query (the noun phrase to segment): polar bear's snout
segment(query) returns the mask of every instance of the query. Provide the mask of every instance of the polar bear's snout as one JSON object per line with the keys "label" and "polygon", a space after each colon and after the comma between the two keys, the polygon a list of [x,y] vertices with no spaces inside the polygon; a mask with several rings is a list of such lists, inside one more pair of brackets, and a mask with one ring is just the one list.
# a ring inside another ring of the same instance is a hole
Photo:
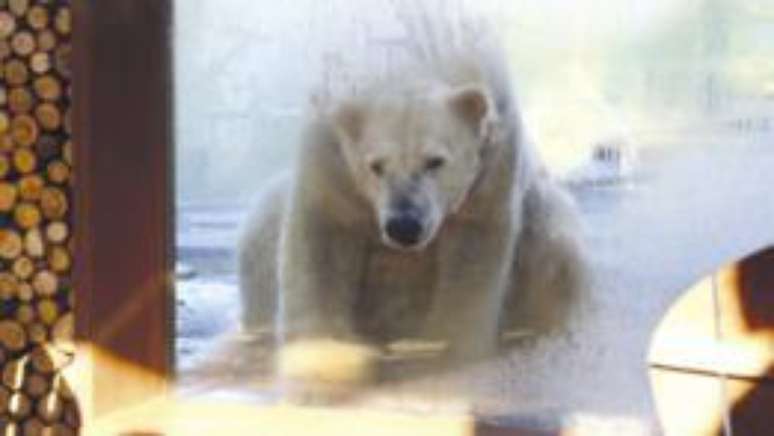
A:
{"label": "polar bear's snout", "polygon": [[420,240],[423,229],[422,225],[418,219],[408,214],[401,214],[388,220],[386,226],[386,232],[387,236],[390,240],[403,246],[410,247],[416,245]]}
{"label": "polar bear's snout", "polygon": [[391,202],[386,214],[381,221],[381,230],[384,243],[396,249],[415,250],[423,248],[432,237],[434,225],[431,214],[428,209],[416,196],[398,195]]}

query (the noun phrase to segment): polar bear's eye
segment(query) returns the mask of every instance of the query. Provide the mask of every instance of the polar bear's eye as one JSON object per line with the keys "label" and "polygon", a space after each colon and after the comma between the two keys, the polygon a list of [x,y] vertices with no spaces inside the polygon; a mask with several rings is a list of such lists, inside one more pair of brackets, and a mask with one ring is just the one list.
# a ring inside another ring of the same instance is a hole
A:
{"label": "polar bear's eye", "polygon": [[381,161],[374,161],[369,164],[369,166],[371,170],[375,175],[380,176],[383,174],[384,170],[384,163]]}
{"label": "polar bear's eye", "polygon": [[441,157],[431,157],[433,158],[428,158],[425,162],[425,170],[430,171],[434,171],[440,169],[445,163],[445,159]]}

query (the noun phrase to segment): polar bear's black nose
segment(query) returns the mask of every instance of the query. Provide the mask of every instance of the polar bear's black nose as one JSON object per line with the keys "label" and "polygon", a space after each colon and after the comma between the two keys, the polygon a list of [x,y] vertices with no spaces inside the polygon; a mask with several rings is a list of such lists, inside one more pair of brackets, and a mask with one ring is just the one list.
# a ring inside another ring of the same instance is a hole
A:
{"label": "polar bear's black nose", "polygon": [[418,243],[422,232],[422,224],[415,218],[408,215],[402,215],[389,219],[386,226],[386,232],[390,239],[404,246],[411,246]]}

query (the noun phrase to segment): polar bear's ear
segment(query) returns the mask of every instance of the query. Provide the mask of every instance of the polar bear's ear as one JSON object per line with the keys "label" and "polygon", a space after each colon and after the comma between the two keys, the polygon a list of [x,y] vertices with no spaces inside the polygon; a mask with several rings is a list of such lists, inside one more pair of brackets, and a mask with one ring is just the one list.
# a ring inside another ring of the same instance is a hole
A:
{"label": "polar bear's ear", "polygon": [[334,127],[338,135],[352,142],[357,142],[362,138],[365,121],[365,111],[363,107],[355,102],[347,102],[341,104],[335,111],[333,117]]}
{"label": "polar bear's ear", "polygon": [[453,90],[448,100],[449,106],[454,113],[471,126],[477,133],[482,134],[485,132],[487,119],[493,117],[493,111],[494,107],[490,96],[488,92],[484,87],[477,85],[468,85]]}

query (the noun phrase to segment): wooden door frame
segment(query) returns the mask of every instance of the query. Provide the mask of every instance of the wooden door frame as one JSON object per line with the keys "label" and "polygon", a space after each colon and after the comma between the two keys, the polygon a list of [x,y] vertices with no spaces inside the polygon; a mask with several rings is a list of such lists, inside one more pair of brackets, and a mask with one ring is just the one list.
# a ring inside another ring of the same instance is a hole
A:
{"label": "wooden door frame", "polygon": [[73,42],[73,61],[74,209],[75,260],[73,277],[75,294],[76,338],[79,347],[76,384],[86,417],[96,416],[143,401],[164,393],[173,373],[173,332],[174,306],[171,282],[173,195],[171,173],[172,152],[171,41],[171,0],[73,0],[74,29]]}

